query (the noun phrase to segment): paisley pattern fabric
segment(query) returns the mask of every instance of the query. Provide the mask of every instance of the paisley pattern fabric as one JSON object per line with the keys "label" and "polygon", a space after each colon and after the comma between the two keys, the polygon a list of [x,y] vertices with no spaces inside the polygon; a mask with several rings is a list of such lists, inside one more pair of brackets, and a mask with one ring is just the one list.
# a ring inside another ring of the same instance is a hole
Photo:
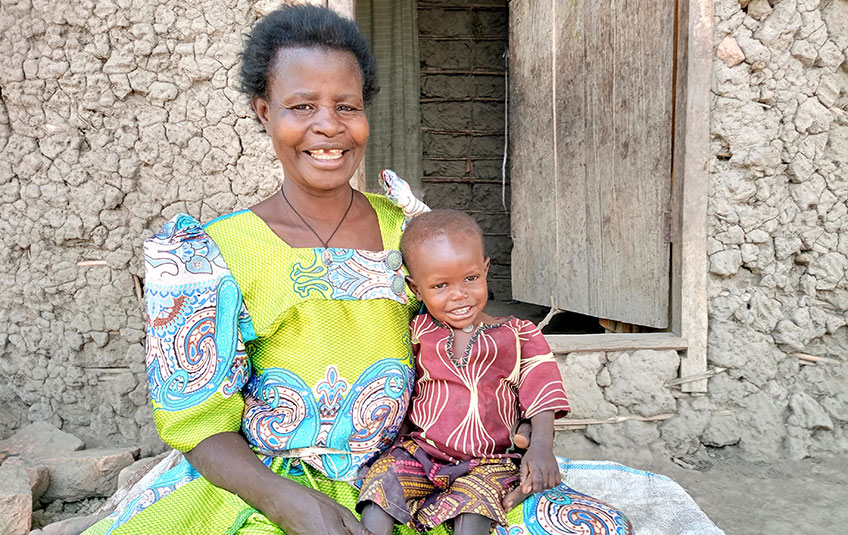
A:
{"label": "paisley pattern fabric", "polygon": [[313,249],[314,255],[309,265],[295,264],[290,274],[293,289],[301,298],[308,298],[313,293],[328,299],[350,300],[387,298],[395,300],[403,304],[407,303],[405,282],[402,270],[402,260],[400,252],[396,250],[382,251],[360,251],[349,249],[330,248],[326,249]]}
{"label": "paisley pattern fabric", "polygon": [[[520,505],[508,513],[509,527],[497,526],[493,532],[499,535],[630,535],[634,533],[631,523],[621,511],[610,505],[573,489],[563,482],[556,487],[531,496]],[[570,460],[557,457],[561,474],[570,467]]]}
{"label": "paisley pattern fabric", "polygon": [[[148,312],[147,367],[155,421],[161,438],[174,448],[185,452],[212,434],[241,431],[266,466],[277,474],[324,493],[353,511],[359,493],[353,481],[361,469],[391,444],[404,417],[412,390],[412,359],[408,322],[418,306],[413,295],[399,285],[404,273],[398,251],[401,229],[409,216],[386,197],[366,194],[378,217],[384,248],[379,252],[290,247],[248,209],[212,221],[203,227],[186,215],[177,216],[145,243],[146,293]],[[185,461],[164,474],[130,506],[107,517],[87,530],[87,535],[177,535],[238,533],[283,535],[282,531],[238,496],[212,485]],[[449,534],[447,526],[438,526],[431,534]],[[413,533],[402,526],[395,533]]]}
{"label": "paisley pattern fabric", "polygon": [[405,220],[402,226],[402,231],[414,216],[431,210],[430,208],[415,196],[407,182],[398,177],[393,171],[387,169],[380,172],[381,184],[387,197],[393,201],[402,211],[405,217]]}
{"label": "paisley pattern fabric", "polygon": [[171,436],[171,429],[178,429],[171,445],[178,449],[188,450],[198,443],[189,436],[206,428],[234,431],[239,429],[240,419],[233,415],[224,422],[211,421],[217,418],[210,412],[196,415],[192,408],[204,404],[221,409],[241,406],[240,392],[250,373],[250,366],[239,332],[252,333],[249,316],[244,306],[238,285],[225,264],[218,247],[191,217],[180,215],[172,219],[157,233],[145,242],[145,289],[148,323],[147,327],[146,364],[155,420],[161,433]]}
{"label": "paisley pattern fabric", "polygon": [[[256,451],[267,455],[298,456],[331,479],[354,480],[361,467],[392,442],[403,419],[412,390],[412,373],[407,321],[417,306],[406,290],[400,252],[396,249],[404,216],[382,197],[369,196],[390,248],[377,252],[332,248],[290,248],[254,214],[247,209],[209,223],[204,229],[188,217],[179,215],[145,244],[149,331],[147,353],[150,389],[160,435],[176,449],[187,451],[209,435],[223,431],[241,431]],[[276,284],[280,299],[265,303],[266,287]],[[267,258],[253,251],[273,251],[271,267]],[[327,323],[339,326],[328,331]]]}

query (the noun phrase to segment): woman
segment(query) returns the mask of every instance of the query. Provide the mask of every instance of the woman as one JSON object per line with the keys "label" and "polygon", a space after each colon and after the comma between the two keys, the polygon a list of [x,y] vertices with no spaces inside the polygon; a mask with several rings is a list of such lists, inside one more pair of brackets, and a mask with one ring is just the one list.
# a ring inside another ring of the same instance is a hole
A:
{"label": "woman", "polygon": [[[163,476],[135,502],[92,527],[87,533],[169,533],[367,534],[352,512],[359,492],[352,484],[361,470],[394,440],[406,410],[412,383],[408,321],[419,306],[405,288],[398,242],[407,216],[387,198],[353,191],[348,182],[362,159],[369,131],[363,107],[376,91],[373,60],[354,24],[321,7],[286,7],[269,15],[252,30],[242,59],[242,83],[286,173],[281,190],[259,204],[212,221],[202,228],[188,216],[177,216],[145,244],[148,326],[147,363],[156,424],[162,438],[187,458]],[[532,533],[555,533],[566,515],[552,512],[580,500],[587,502],[592,524],[603,527],[627,526],[619,513],[580,495],[561,492],[534,496],[524,502],[551,527]],[[531,510],[524,506],[509,512],[518,530]]]}

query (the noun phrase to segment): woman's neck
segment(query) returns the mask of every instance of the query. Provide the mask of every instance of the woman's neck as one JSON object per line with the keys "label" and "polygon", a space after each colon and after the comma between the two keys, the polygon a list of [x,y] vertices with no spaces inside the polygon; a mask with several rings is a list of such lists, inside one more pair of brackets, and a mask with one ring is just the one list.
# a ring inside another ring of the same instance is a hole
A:
{"label": "woman's neck", "polygon": [[349,185],[327,191],[315,190],[307,190],[293,183],[284,182],[281,188],[284,202],[283,210],[292,209],[306,218],[310,222],[317,221],[332,224],[338,223],[347,210],[354,192]]}

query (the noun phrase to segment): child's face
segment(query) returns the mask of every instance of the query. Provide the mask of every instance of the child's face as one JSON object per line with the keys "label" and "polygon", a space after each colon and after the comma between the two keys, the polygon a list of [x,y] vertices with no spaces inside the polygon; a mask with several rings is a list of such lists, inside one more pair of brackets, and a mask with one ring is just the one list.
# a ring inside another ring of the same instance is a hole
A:
{"label": "child's face", "polygon": [[424,302],[430,314],[437,320],[459,329],[478,322],[488,300],[488,291],[486,279],[490,261],[484,255],[482,243],[477,237],[465,234],[450,236],[438,236],[419,243],[413,252],[408,283],[418,299]]}

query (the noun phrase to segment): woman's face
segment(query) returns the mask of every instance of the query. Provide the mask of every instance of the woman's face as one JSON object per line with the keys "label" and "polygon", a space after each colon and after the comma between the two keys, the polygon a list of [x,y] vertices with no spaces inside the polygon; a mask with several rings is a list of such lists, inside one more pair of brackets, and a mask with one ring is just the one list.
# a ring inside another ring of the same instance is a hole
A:
{"label": "woman's face", "polygon": [[362,75],[354,55],[350,52],[315,48],[287,48],[280,50],[271,65],[267,86],[268,99],[256,98],[252,104],[273,143],[275,152],[284,169],[286,178],[305,190],[315,193],[324,192],[346,186],[363,158],[369,132],[362,94]]}

